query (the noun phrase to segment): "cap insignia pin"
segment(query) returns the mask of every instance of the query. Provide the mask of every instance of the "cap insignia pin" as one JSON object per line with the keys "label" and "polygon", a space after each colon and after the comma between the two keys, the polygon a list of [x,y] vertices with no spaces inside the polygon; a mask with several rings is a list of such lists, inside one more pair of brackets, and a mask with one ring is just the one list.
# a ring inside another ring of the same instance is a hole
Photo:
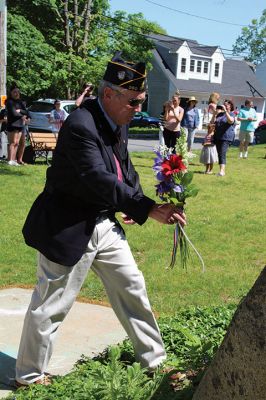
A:
{"label": "cap insignia pin", "polygon": [[125,71],[118,71],[118,75],[117,73],[118,77],[119,80],[124,80],[126,74]]}

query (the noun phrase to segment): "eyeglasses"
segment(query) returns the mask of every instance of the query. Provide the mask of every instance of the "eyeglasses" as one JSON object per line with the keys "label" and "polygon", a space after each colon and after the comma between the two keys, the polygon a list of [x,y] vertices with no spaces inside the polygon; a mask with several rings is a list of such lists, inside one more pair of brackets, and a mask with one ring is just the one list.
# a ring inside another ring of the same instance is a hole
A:
{"label": "eyeglasses", "polygon": [[[143,104],[145,102],[146,98],[146,97],[141,99],[135,98],[129,99],[128,101],[128,105],[134,108],[135,107],[136,107]],[[121,91],[116,89],[113,89],[120,95],[124,95],[126,94]]]}
{"label": "eyeglasses", "polygon": [[132,98],[134,99],[129,99],[128,101],[128,105],[130,105],[132,107],[136,107],[143,104],[145,102],[146,98],[142,99]]}

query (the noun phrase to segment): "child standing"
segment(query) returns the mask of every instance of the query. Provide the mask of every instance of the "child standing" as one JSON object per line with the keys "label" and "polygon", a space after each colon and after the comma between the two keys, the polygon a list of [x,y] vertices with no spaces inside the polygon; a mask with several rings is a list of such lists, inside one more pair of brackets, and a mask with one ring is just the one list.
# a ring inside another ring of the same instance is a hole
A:
{"label": "child standing", "polygon": [[213,140],[214,138],[214,133],[215,125],[213,124],[209,124],[208,127],[208,131],[204,139],[203,146],[200,156],[200,162],[204,164],[205,164],[206,167],[205,174],[212,174],[213,164],[218,162],[218,156],[217,152],[216,147]]}

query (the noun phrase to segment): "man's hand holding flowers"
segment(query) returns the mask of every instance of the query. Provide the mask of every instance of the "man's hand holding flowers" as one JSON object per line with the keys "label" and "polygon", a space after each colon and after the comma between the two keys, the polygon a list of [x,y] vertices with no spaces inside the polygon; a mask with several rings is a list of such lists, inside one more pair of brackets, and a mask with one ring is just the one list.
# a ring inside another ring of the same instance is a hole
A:
{"label": "man's hand holding flowers", "polygon": [[154,204],[149,214],[149,217],[154,219],[161,223],[166,224],[172,224],[179,223],[183,226],[186,225],[186,217],[183,211],[175,206],[174,204],[167,203],[165,204]]}

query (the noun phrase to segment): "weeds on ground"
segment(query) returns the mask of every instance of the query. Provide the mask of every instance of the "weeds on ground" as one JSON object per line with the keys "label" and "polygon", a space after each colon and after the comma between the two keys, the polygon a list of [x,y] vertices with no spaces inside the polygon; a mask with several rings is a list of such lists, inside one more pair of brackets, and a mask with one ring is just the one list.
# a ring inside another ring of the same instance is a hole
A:
{"label": "weeds on ground", "polygon": [[83,356],[75,366],[72,372],[66,376],[55,379],[52,385],[45,387],[40,385],[32,386],[27,389],[21,389],[7,398],[11,400],[125,400],[190,400],[197,385],[206,367],[210,362],[217,348],[221,343],[236,306],[190,308],[181,310],[175,317],[161,317],[159,323],[168,356],[167,368],[162,367],[156,371],[151,378],[135,361],[131,341],[126,340],[118,346],[113,346],[95,358],[91,359]]}

